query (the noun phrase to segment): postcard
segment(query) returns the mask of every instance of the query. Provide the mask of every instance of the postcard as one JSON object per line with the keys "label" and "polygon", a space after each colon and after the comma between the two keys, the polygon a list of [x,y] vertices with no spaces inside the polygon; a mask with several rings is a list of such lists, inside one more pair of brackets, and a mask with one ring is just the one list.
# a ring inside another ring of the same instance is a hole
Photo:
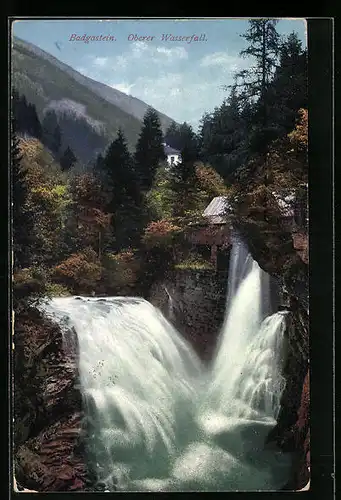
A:
{"label": "postcard", "polygon": [[12,485],[16,492],[159,492],[305,491],[310,488],[310,397],[308,147],[307,21],[302,18],[115,19],[77,18],[17,19],[11,21],[11,138],[13,285],[12,369],[13,373]]}

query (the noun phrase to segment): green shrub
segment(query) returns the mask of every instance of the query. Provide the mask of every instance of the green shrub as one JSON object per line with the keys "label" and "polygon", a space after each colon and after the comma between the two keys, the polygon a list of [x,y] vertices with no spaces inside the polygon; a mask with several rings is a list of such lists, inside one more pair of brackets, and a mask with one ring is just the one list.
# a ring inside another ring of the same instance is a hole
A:
{"label": "green shrub", "polygon": [[76,293],[91,293],[96,290],[97,287],[102,275],[102,269],[101,264],[95,251],[89,247],[80,252],[73,254],[54,268],[54,277],[56,281]]}
{"label": "green shrub", "polygon": [[108,293],[123,293],[135,287],[138,278],[140,267],[140,262],[133,249],[128,249],[116,254],[112,253],[108,253],[103,256],[103,284]]}
{"label": "green shrub", "polygon": [[58,297],[67,296],[71,295],[70,291],[65,285],[58,283],[50,282],[46,284],[46,295],[50,297]]}
{"label": "green shrub", "polygon": [[211,262],[204,259],[201,256],[197,255],[191,255],[186,259],[182,260],[182,261],[175,264],[175,269],[180,269],[184,270],[185,269],[202,270],[206,269],[209,270],[214,269],[214,265]]}

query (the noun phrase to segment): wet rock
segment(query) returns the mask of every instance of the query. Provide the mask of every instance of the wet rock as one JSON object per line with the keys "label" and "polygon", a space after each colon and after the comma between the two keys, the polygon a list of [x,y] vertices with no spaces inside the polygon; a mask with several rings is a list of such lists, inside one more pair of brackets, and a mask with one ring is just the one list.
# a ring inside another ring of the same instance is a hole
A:
{"label": "wet rock", "polygon": [[154,306],[159,308],[163,314],[192,345],[203,360],[211,360],[224,316],[225,309],[227,274],[227,267],[222,274],[212,270],[204,270],[200,271],[188,269],[176,271],[162,282],[155,283],[152,287],[148,299]]}
{"label": "wet rock", "polygon": [[[309,479],[308,467],[309,457],[309,412],[305,410],[302,414],[302,407],[306,408],[302,399],[309,391],[309,380],[307,376],[309,368],[309,320],[308,265],[309,261],[308,248],[308,238],[306,228],[300,228],[284,224],[275,212],[269,207],[266,218],[264,209],[258,213],[248,207],[247,212],[233,222],[248,246],[251,253],[262,269],[276,279],[279,287],[279,308],[290,311],[289,320],[286,334],[287,346],[286,362],[283,375],[286,379],[286,386],[282,396],[281,407],[276,426],[268,437],[268,443],[275,441],[283,450],[294,454],[294,463],[291,482],[284,488],[297,490],[305,486]],[[259,199],[255,206],[264,207]]]}
{"label": "wet rock", "polygon": [[55,325],[40,315],[38,311],[31,309],[17,318],[14,339],[15,344],[14,361],[14,456],[16,475],[19,483],[26,488],[41,491],[83,491],[88,473],[82,442],[82,399],[79,389],[78,372],[76,359],[77,345],[73,342],[74,349],[69,349],[68,344],[64,342],[61,330]]}

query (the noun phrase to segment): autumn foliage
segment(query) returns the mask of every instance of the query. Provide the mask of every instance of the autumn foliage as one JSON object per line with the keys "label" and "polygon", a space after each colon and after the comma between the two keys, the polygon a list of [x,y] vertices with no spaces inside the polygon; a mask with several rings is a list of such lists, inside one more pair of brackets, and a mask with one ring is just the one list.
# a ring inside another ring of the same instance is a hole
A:
{"label": "autumn foliage", "polygon": [[305,109],[300,109],[298,112],[299,117],[295,128],[292,132],[288,134],[288,137],[293,146],[300,150],[307,150],[308,144],[308,111]]}
{"label": "autumn foliage", "polygon": [[101,278],[101,272],[102,274],[101,266],[95,251],[91,248],[87,248],[82,252],[75,254],[73,254],[64,261],[55,267],[54,272],[56,279],[64,283],[75,293],[91,293],[95,289],[97,284]]}
{"label": "autumn foliage", "polygon": [[156,221],[150,222],[146,228],[143,239],[144,243],[149,247],[155,247],[170,246],[175,240],[177,236],[179,236],[181,229],[180,227],[175,225],[171,222],[166,220]]}
{"label": "autumn foliage", "polygon": [[215,169],[210,166],[200,163],[196,165],[195,171],[196,177],[198,180],[200,188],[211,198],[225,194],[227,192],[227,188],[221,176],[217,173]]}

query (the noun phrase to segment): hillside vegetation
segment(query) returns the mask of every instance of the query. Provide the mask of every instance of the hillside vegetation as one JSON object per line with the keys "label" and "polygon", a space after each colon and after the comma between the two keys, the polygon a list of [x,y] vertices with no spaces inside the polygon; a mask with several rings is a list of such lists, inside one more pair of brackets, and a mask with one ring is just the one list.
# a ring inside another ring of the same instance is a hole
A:
{"label": "hillside vegetation", "polygon": [[[89,159],[89,151],[86,147],[83,132],[75,122],[66,132],[70,146],[75,149],[75,144],[83,140],[84,153],[79,147],[79,156],[82,161],[90,161],[103,147],[100,140],[103,136],[106,146],[120,128],[124,131],[130,149],[134,149],[139,133],[142,119],[148,105],[119,91],[94,81],[86,77],[30,44],[18,40],[14,38],[12,54],[12,83],[19,93],[25,95],[28,101],[35,104],[40,121],[42,120],[46,109],[51,102],[59,103],[66,100],[85,107],[88,122],[95,121],[102,125],[98,140],[99,146],[92,149]],[[160,113],[159,116],[164,132],[171,123],[171,119]],[[73,109],[71,105],[70,110],[71,117]]]}

